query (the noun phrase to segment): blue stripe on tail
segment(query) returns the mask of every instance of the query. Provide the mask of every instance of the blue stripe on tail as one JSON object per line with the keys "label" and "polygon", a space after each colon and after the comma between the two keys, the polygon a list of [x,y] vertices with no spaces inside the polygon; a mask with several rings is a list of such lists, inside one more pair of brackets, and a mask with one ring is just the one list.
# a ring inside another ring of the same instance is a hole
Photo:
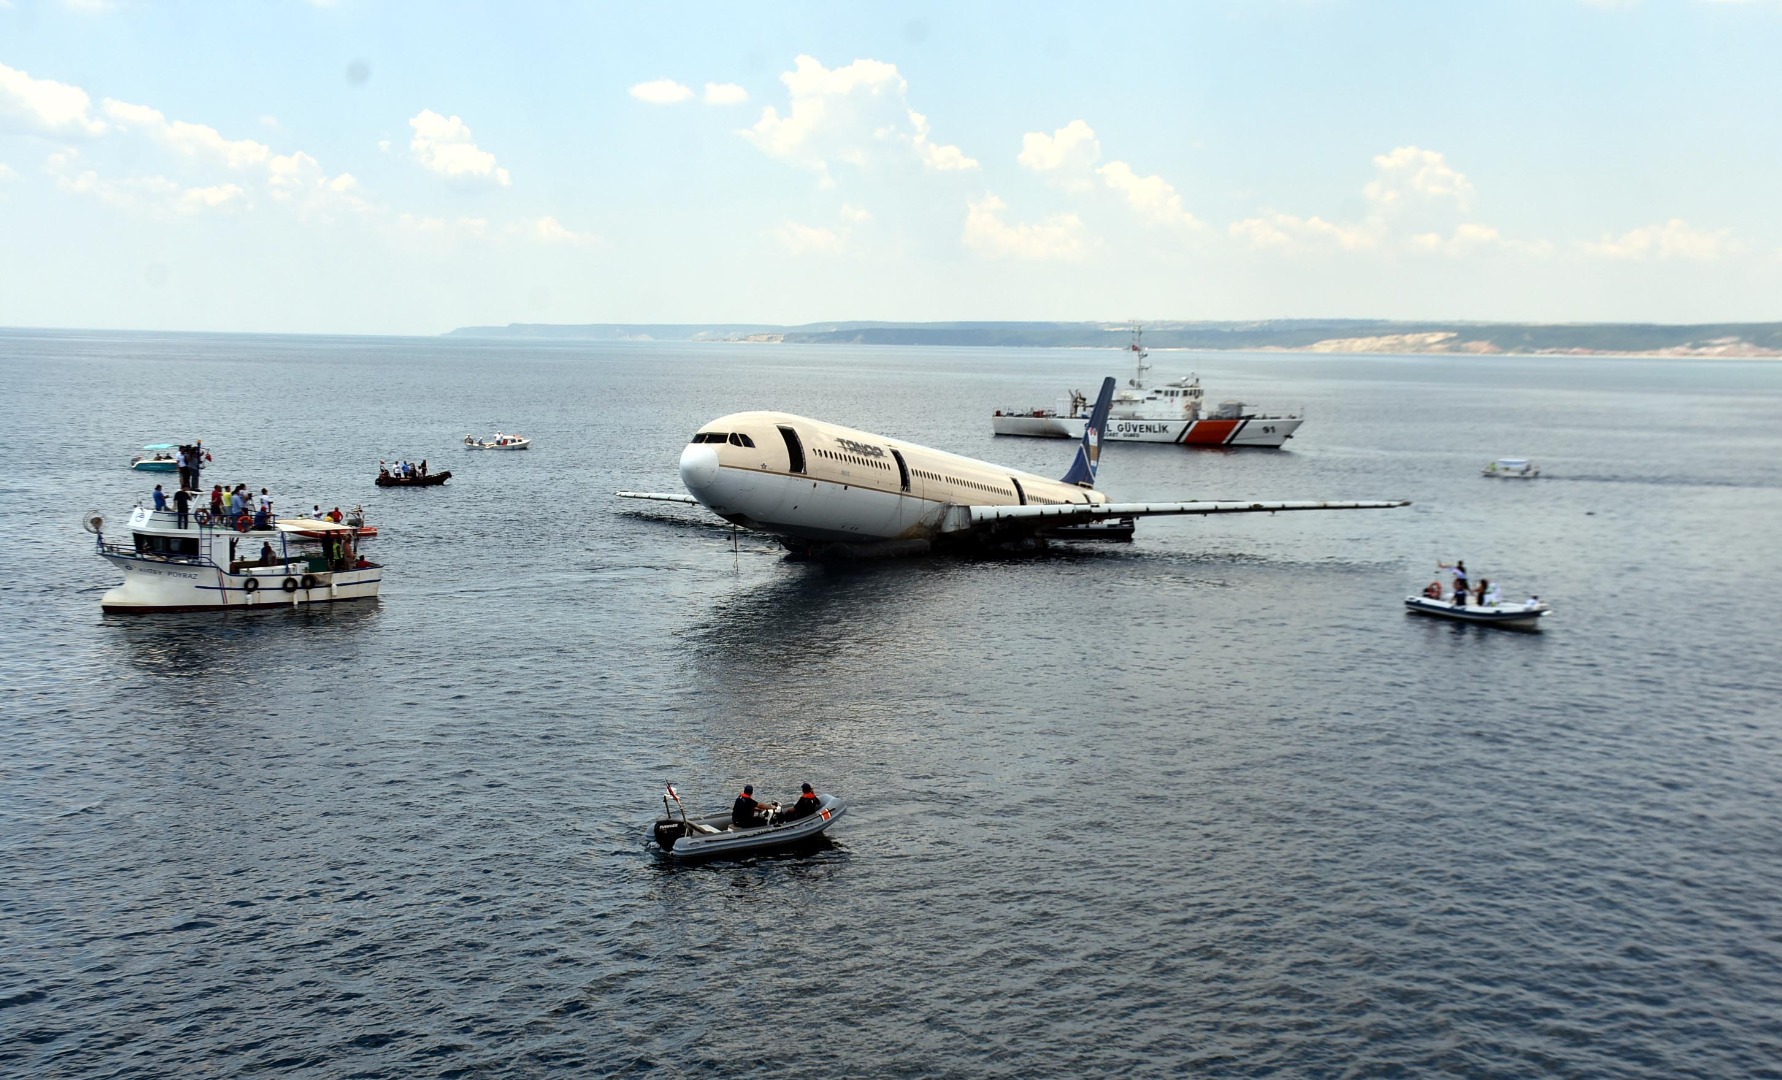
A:
{"label": "blue stripe on tail", "polygon": [[1109,412],[1116,381],[1112,376],[1104,380],[1097,402],[1085,427],[1085,432],[1073,464],[1061,481],[1087,488],[1094,488],[1099,460],[1101,439]]}

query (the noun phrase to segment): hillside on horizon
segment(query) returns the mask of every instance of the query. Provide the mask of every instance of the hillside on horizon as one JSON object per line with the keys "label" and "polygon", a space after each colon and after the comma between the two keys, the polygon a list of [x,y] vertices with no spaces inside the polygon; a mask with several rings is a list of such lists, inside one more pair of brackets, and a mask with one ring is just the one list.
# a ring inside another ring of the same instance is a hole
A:
{"label": "hillside on horizon", "polygon": [[[1677,325],[1620,323],[1549,324],[1355,319],[1278,319],[1254,321],[1161,321],[1142,323],[1146,347],[1158,349],[1259,350],[1347,353],[1620,355],[1722,358],[1782,357],[1782,322]],[[544,340],[726,342],[774,344],[834,344],[969,347],[1125,347],[1133,324],[1125,322],[899,322],[843,321],[786,326],[742,323],[672,324],[515,324],[456,328],[444,336]]]}

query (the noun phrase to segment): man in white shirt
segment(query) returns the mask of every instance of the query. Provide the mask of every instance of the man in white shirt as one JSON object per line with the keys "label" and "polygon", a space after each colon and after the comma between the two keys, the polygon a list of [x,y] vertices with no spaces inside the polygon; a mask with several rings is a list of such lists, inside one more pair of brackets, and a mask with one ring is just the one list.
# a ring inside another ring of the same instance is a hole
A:
{"label": "man in white shirt", "polygon": [[267,489],[263,487],[258,499],[259,509],[270,517],[273,507],[273,499],[271,498]]}

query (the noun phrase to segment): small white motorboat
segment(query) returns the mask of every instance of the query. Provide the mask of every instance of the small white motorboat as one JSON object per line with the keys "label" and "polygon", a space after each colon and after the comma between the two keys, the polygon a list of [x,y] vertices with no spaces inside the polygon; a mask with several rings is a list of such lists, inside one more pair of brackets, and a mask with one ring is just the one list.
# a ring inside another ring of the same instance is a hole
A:
{"label": "small white motorboat", "polygon": [[1501,603],[1482,605],[1451,601],[1422,595],[1414,595],[1406,598],[1405,603],[1407,610],[1412,613],[1522,630],[1539,630],[1539,620],[1550,611],[1549,605],[1535,597],[1521,603]]}
{"label": "small white motorboat", "polygon": [[529,448],[531,440],[523,436],[497,431],[491,440],[478,440],[473,434],[467,434],[462,442],[467,450],[524,450]]}
{"label": "small white motorboat", "polygon": [[1490,478],[1523,479],[1531,479],[1540,477],[1540,468],[1529,460],[1518,458],[1500,458],[1487,465],[1481,475]]}
{"label": "small white motorboat", "polygon": [[[734,825],[729,812],[690,819],[671,788],[664,796],[665,817],[656,821],[646,836],[663,853],[678,859],[688,859],[748,854],[792,846],[819,836],[845,813],[845,803],[835,795],[818,792],[818,811],[801,818],[785,820],[777,810],[770,814],[769,824],[743,828]],[[671,809],[669,800],[672,795],[674,804]]]}
{"label": "small white motorboat", "polygon": [[163,472],[170,473],[177,471],[177,462],[174,452],[179,448],[174,444],[149,444],[143,447],[143,453],[131,458],[131,467],[137,471]]}

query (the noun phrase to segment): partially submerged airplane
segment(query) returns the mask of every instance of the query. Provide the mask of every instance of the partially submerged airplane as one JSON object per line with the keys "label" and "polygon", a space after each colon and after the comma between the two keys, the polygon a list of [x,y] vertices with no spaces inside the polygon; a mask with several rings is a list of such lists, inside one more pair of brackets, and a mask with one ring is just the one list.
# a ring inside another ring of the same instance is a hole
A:
{"label": "partially submerged airplane", "polygon": [[785,413],[759,411],[729,414],[703,425],[680,455],[679,472],[688,494],[617,491],[617,497],[703,505],[734,525],[775,535],[789,550],[805,554],[873,555],[918,553],[934,547],[1037,546],[1051,539],[1131,539],[1134,519],[1145,516],[1384,508],[1408,505],[1406,501],[1183,502],[1116,503],[1094,488],[1104,428],[1116,380],[1107,378],[1068,473],[1055,480],[875,434]]}

